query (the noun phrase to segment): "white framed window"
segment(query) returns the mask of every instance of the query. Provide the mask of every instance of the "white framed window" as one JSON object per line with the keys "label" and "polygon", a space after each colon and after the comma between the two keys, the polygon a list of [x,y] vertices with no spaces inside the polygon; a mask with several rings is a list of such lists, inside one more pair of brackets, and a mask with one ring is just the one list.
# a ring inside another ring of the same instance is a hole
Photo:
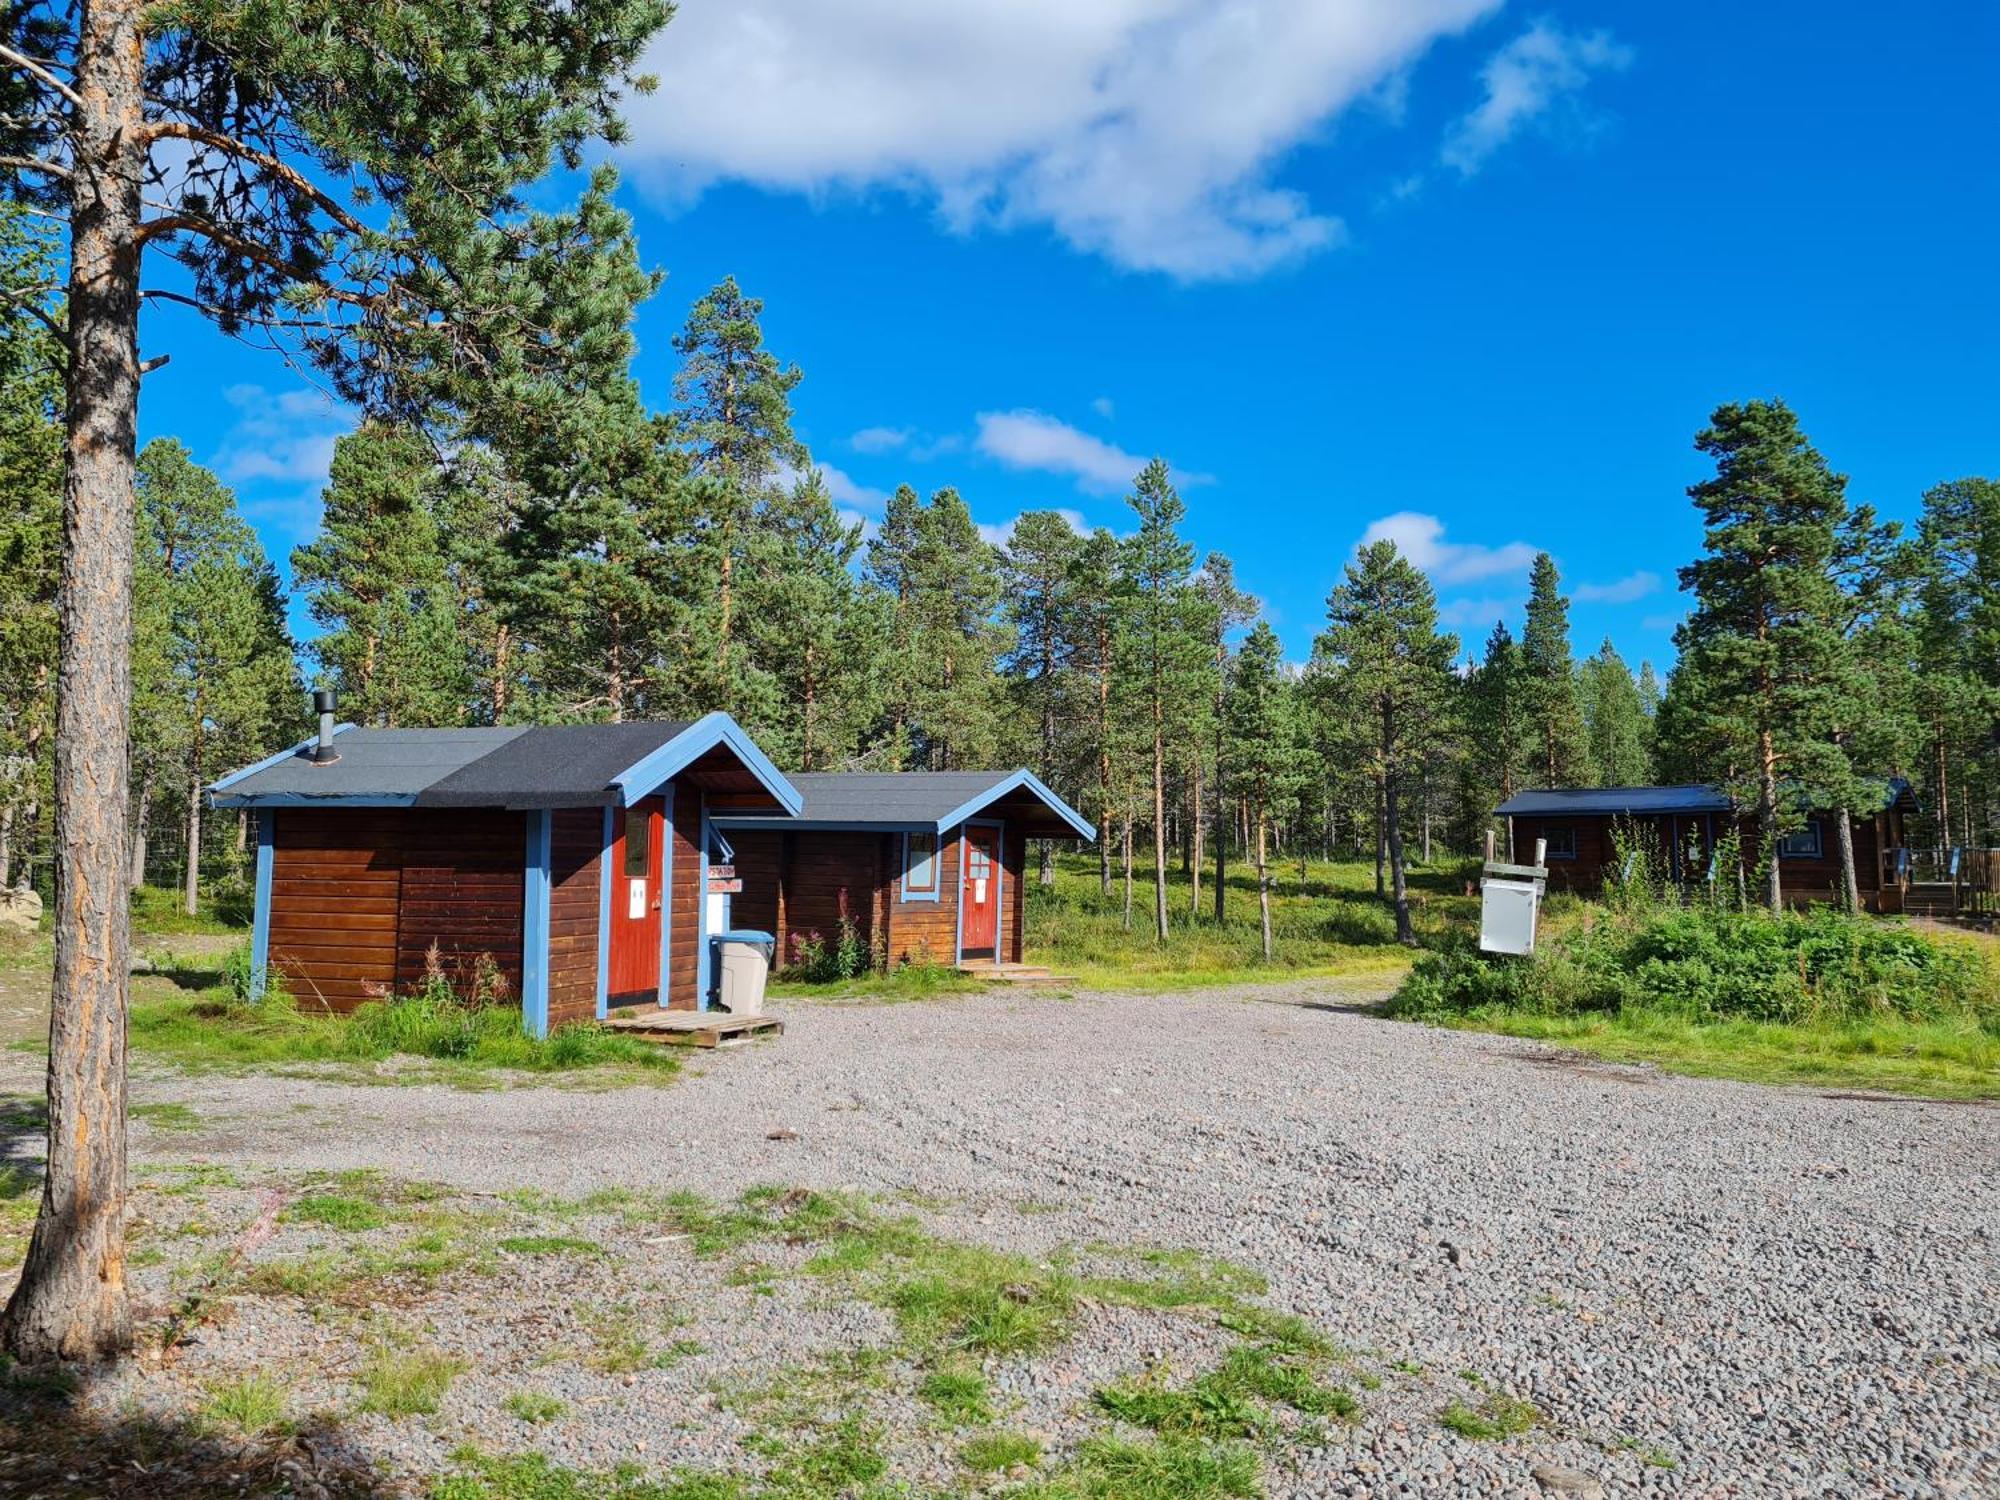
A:
{"label": "white framed window", "polygon": [[1808,819],[1804,826],[1780,838],[1777,844],[1777,854],[1782,859],[1819,859],[1823,857],[1823,840],[1820,819]]}
{"label": "white framed window", "polygon": [[901,899],[906,902],[935,902],[939,900],[940,882],[937,836],[931,832],[912,832],[904,834],[902,888]]}

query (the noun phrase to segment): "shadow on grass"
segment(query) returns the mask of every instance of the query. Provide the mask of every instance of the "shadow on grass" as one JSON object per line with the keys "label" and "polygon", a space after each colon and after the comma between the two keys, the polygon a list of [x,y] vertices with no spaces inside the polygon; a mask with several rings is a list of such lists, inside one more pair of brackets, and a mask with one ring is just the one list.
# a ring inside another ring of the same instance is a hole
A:
{"label": "shadow on grass", "polygon": [[37,1496],[47,1500],[161,1500],[176,1497],[315,1496],[330,1500],[380,1500],[409,1494],[407,1487],[384,1481],[371,1459],[338,1426],[316,1418],[282,1434],[248,1439],[210,1431],[192,1422],[94,1411],[86,1399],[93,1376],[58,1367],[43,1371],[22,1367],[0,1372],[0,1494]]}

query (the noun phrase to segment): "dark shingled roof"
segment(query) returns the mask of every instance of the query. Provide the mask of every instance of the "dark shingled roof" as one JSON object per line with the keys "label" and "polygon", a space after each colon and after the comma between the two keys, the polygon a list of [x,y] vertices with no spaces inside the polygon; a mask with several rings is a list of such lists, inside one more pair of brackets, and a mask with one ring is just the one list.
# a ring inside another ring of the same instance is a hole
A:
{"label": "dark shingled roof", "polygon": [[690,728],[680,721],[613,724],[453,729],[342,729],[333,741],[340,758],[325,766],[314,765],[309,744],[216,784],[214,799],[218,805],[255,805],[259,800],[376,799],[395,806],[535,808],[603,805],[615,800],[611,779]]}
{"label": "dark shingled roof", "polygon": [[801,827],[882,828],[888,830],[948,829],[963,817],[977,815],[990,804],[1030,798],[1038,807],[1024,808],[1016,801],[1009,818],[1030,812],[1031,835],[1059,837],[1094,837],[1088,822],[1026,771],[1020,769],[936,772],[871,772],[797,773],[788,778],[804,799],[797,820],[778,820],[755,816],[720,816],[715,820],[725,827]]}
{"label": "dark shingled roof", "polygon": [[1496,810],[1499,815],[1614,815],[1730,812],[1732,804],[1723,792],[1708,784],[1685,785],[1539,789],[1526,790],[1503,802]]}

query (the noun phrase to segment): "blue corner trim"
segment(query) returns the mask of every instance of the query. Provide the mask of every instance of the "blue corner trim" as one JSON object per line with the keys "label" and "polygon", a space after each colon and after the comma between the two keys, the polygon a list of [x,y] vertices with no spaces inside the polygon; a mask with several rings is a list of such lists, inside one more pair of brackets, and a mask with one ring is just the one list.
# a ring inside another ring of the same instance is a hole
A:
{"label": "blue corner trim", "polygon": [[609,934],[611,917],[612,855],[614,836],[614,810],[608,806],[604,809],[600,858],[600,896],[598,917],[595,1013],[600,1020],[608,1015]]}
{"label": "blue corner trim", "polygon": [[[209,785],[205,790],[212,796],[245,779],[310,749],[317,743],[317,734],[311,738],[274,753],[255,763],[226,775]],[[333,732],[335,736],[358,727],[351,723],[336,724]]]}
{"label": "blue corner trim", "polygon": [[[910,839],[913,832],[904,832],[901,839],[901,870],[898,876],[898,898],[901,903],[937,903],[941,900],[944,840],[933,832],[932,861],[932,883],[929,889],[912,889],[908,883],[910,864]],[[913,831],[931,832],[926,829]]]}
{"label": "blue corner trim", "polygon": [[535,1038],[546,1038],[549,1028],[548,1005],[550,880],[552,813],[547,809],[527,812],[524,896],[522,1005],[524,1029]]}
{"label": "blue corner trim", "polygon": [[963,898],[965,855],[964,830],[962,825],[954,831],[959,850],[954,873],[954,911],[955,929],[953,962],[955,967],[963,962],[963,925],[964,903]]}
{"label": "blue corner trim", "polygon": [[676,788],[670,782],[662,789],[663,817],[661,868],[661,927],[657,1003],[664,1009],[671,1002],[673,931],[673,880],[675,833],[674,806]]}
{"label": "blue corner trim", "polygon": [[261,999],[266,988],[268,973],[274,855],[274,813],[266,808],[256,813],[256,832],[257,836],[250,987],[250,998],[254,1001]]}
{"label": "blue corner trim", "polygon": [[696,912],[697,968],[697,1008],[702,1011],[711,1010],[710,985],[711,954],[707,924],[708,900],[708,843],[710,828],[705,795],[701,800],[699,857]]}
{"label": "blue corner trim", "polygon": [[967,820],[998,798],[1016,789],[1025,788],[1030,790],[1073,829],[1081,840],[1095,841],[1096,832],[1094,827],[1027,769],[1018,770],[975,796],[937,821],[937,829],[941,833]]}
{"label": "blue corner trim", "polygon": [[787,814],[795,817],[803,808],[803,797],[731,716],[717,711],[697,721],[680,734],[610,780],[625,806],[653,792],[712,748],[727,747],[778,802]]}

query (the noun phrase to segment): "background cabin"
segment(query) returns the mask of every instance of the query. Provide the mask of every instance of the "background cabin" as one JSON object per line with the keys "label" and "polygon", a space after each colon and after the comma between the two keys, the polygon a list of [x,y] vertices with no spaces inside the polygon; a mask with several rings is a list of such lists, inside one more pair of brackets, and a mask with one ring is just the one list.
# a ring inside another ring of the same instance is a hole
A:
{"label": "background cabin", "polygon": [[363,729],[332,724],[331,694],[323,694],[321,737],[213,783],[212,804],[251,811],[257,829],[253,989],[276,973],[302,1005],[341,1011],[419,986],[433,954],[462,991],[484,970],[519,1004],[531,1034],[635,1005],[691,1010],[708,1006],[712,903],[706,900],[713,808],[784,818],[800,809],[800,795],[733,720],[718,712],[695,722],[444,729]]}
{"label": "background cabin", "polygon": [[780,965],[796,961],[806,940],[835,943],[844,917],[878,962],[926,961],[957,965],[1022,963],[1026,844],[1034,838],[1092,839],[1092,826],[1027,770],[1009,771],[797,774],[790,778],[804,800],[797,818],[719,814],[715,820],[732,849],[740,892],[733,896],[730,922],[776,935]]}
{"label": "background cabin", "polygon": [[[1608,871],[1615,867],[1614,831],[1621,826],[1636,829],[1660,852],[1670,878],[1677,883],[1707,881],[1717,839],[1727,833],[1738,813],[1729,796],[1710,784],[1531,790],[1514,795],[1495,810],[1506,821],[1513,858],[1530,856],[1537,838],[1547,841],[1548,886],[1590,895],[1601,891]],[[1851,813],[1857,880],[1864,907],[1875,912],[1901,912],[1908,883],[1907,820],[1917,805],[1907,782],[1895,779],[1883,783],[1879,805]],[[1786,902],[1833,899],[1840,876],[1835,814],[1815,809],[1778,846],[1780,886]],[[1746,814],[1738,822],[1746,870],[1760,858],[1754,817]]]}

